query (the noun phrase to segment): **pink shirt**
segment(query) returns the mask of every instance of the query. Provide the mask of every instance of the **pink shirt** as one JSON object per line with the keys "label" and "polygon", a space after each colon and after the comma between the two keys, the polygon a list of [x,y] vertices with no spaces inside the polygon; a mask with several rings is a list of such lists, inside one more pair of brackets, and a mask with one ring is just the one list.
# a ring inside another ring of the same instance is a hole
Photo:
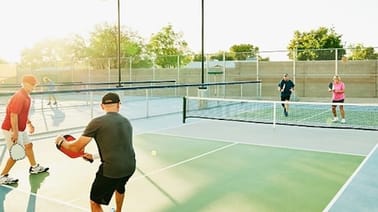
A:
{"label": "pink shirt", "polygon": [[[333,83],[333,91],[332,100],[341,100],[345,99],[345,94],[344,92],[345,88],[345,84],[341,81],[337,82],[339,83]],[[342,92],[338,92],[340,91],[342,90]]]}

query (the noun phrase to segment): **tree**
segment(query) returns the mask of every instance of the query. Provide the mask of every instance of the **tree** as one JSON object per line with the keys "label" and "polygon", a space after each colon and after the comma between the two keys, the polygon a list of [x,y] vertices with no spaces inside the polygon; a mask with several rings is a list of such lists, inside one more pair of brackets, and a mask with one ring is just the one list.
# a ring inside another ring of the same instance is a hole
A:
{"label": "tree", "polygon": [[[255,47],[251,44],[235,44],[230,47],[229,52],[223,53],[224,52],[219,52],[216,54],[211,56],[211,59],[221,60],[225,60],[224,59],[229,61],[234,60],[243,60],[256,59],[258,54],[259,48],[257,47]],[[261,59],[259,56],[259,60]]]}
{"label": "tree", "polygon": [[68,57],[70,57],[72,61],[81,61],[82,59],[87,57],[87,43],[84,38],[78,35],[74,35],[69,39],[68,39],[66,44],[68,49],[70,49],[69,53],[72,54]]}
{"label": "tree", "polygon": [[296,58],[298,60],[334,60],[337,52],[337,60],[341,59],[345,53],[345,49],[341,43],[341,39],[342,35],[337,34],[333,28],[327,29],[329,28],[321,27],[316,30],[312,30],[309,32],[304,32],[294,31],[294,38],[290,42],[288,46],[289,53],[288,55],[292,60],[295,52],[297,53]]}
{"label": "tree", "polygon": [[[213,60],[224,61],[222,60],[231,61],[235,59],[235,58],[233,54],[230,54],[226,52],[220,51],[215,54],[210,56],[210,59]],[[197,61],[201,61],[201,57],[197,57],[196,56],[196,61]],[[200,59],[198,60],[197,59],[197,58]]]}
{"label": "tree", "polygon": [[[98,67],[103,68],[108,66],[108,60],[110,57],[111,63],[111,67],[117,67],[118,63],[117,64],[118,33],[117,26],[112,26],[108,24],[102,24],[96,26],[94,31],[91,34],[87,55],[88,57],[93,59],[91,62],[92,65]],[[143,61],[142,57],[143,53],[144,45],[140,36],[133,32],[125,30],[121,30],[120,35],[121,58],[132,58],[133,66],[139,66]],[[121,66],[125,66],[128,60],[122,60]]]}
{"label": "tree", "polygon": [[354,47],[352,44],[351,49],[351,55],[349,58],[349,59],[354,60],[365,60],[374,59],[378,59],[378,53],[375,53],[375,51],[373,47],[365,47],[361,44],[356,44]]}
{"label": "tree", "polygon": [[174,32],[172,25],[167,25],[161,29],[158,33],[152,35],[147,45],[147,50],[148,54],[154,58],[156,64],[161,67],[166,68],[171,67],[175,67],[188,64],[190,61],[190,57],[188,56],[190,53],[187,42],[183,40],[181,33]]}
{"label": "tree", "polygon": [[237,44],[239,45],[234,45],[230,47],[230,52],[235,56],[233,57],[237,60],[245,60],[248,58],[256,58],[256,54],[259,50],[259,48],[254,46],[250,44]]}
{"label": "tree", "polygon": [[[75,35],[62,39],[49,39],[38,42],[31,48],[24,49],[21,56],[21,65],[29,68],[48,67],[55,67],[57,63],[64,62],[68,62],[70,63],[80,61],[86,58],[91,58],[90,62],[93,67],[100,68],[105,68],[109,66],[109,60],[111,60],[111,67],[117,67],[117,54],[118,42],[117,38],[118,32],[116,26],[111,26],[107,24],[97,25],[94,32],[92,32],[89,41],[89,45],[87,44],[85,39],[79,35]],[[133,67],[147,66],[152,64],[147,62],[143,58],[145,46],[140,36],[133,32],[127,31],[121,33],[121,58],[132,58],[133,63]],[[122,67],[130,60],[122,60],[123,62]]]}
{"label": "tree", "polygon": [[33,47],[24,49],[21,53],[21,65],[26,67],[37,68],[43,67],[48,68],[55,68],[61,64],[59,63],[70,61],[70,62],[76,57],[75,52],[74,46],[69,44],[72,42],[69,38],[61,38],[59,39],[48,39],[40,41],[33,45]]}

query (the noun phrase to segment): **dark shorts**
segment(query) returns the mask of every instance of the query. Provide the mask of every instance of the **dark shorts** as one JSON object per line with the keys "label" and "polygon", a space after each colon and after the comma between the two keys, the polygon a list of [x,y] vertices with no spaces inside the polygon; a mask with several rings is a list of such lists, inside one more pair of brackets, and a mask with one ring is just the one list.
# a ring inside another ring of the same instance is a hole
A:
{"label": "dark shorts", "polygon": [[290,95],[284,95],[286,96],[281,96],[281,101],[289,101],[290,99]]}
{"label": "dark shorts", "polygon": [[[332,103],[344,103],[344,99],[340,100],[332,100]],[[332,107],[337,107],[337,105],[332,105]]]}
{"label": "dark shorts", "polygon": [[118,178],[110,178],[103,176],[101,172],[97,172],[96,175],[95,179],[92,185],[90,193],[90,200],[91,200],[99,204],[106,205],[108,205],[113,195],[114,191],[116,191],[121,194],[125,193],[125,186],[129,179],[132,175],[126,177]]}

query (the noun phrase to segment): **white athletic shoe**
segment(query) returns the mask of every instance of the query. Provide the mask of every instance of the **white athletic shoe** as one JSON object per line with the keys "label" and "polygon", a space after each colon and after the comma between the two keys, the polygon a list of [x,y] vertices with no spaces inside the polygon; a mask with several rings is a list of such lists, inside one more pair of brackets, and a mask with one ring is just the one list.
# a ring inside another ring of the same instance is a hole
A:
{"label": "white athletic shoe", "polygon": [[38,164],[34,167],[30,167],[29,172],[31,174],[37,174],[45,172],[46,172],[50,169],[47,167],[43,167]]}
{"label": "white athletic shoe", "polygon": [[8,174],[1,176],[0,177],[0,184],[7,185],[14,184],[18,182],[18,179],[15,179],[8,176]]}
{"label": "white athletic shoe", "polygon": [[338,122],[338,118],[336,117],[334,117],[332,121],[334,122]]}
{"label": "white athletic shoe", "polygon": [[346,123],[346,120],[345,119],[341,119],[341,123]]}

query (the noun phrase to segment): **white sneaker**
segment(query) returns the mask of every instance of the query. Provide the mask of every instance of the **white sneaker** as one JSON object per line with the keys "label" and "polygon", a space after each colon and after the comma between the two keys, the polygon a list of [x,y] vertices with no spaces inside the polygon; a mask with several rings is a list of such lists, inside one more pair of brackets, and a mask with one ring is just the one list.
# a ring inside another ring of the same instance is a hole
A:
{"label": "white sneaker", "polygon": [[338,118],[336,117],[334,117],[332,121],[334,122],[338,122]]}
{"label": "white sneaker", "polygon": [[15,179],[8,176],[8,174],[1,176],[0,177],[0,184],[7,185],[14,184],[18,182],[18,179]]}
{"label": "white sneaker", "polygon": [[346,123],[346,120],[345,119],[341,119],[341,123]]}
{"label": "white sneaker", "polygon": [[38,164],[34,167],[30,167],[29,172],[31,174],[37,174],[45,172],[46,172],[50,169],[47,167],[43,167]]}

